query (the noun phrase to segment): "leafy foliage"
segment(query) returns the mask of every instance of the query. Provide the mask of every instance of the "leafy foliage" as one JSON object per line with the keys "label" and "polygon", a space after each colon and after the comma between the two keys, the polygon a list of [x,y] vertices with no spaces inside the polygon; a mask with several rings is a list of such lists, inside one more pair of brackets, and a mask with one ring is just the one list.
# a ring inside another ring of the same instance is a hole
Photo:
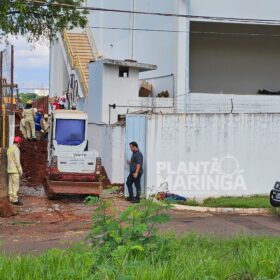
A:
{"label": "leafy foliage", "polygon": [[22,93],[19,95],[20,103],[22,103],[24,106],[29,99],[34,100],[38,98],[38,95],[34,93]]}
{"label": "leafy foliage", "polygon": [[131,205],[122,211],[113,206],[112,200],[107,200],[106,196],[101,196],[99,200],[95,198],[89,198],[90,203],[98,205],[94,212],[91,232],[89,236],[93,249],[95,253],[93,270],[103,279],[104,275],[109,273],[111,278],[116,278],[122,274],[125,266],[129,266],[131,262],[144,260],[144,256],[149,255],[154,251],[157,240],[158,229],[156,225],[167,222],[170,217],[164,212],[171,207],[164,203],[160,204],[148,199],[143,199],[140,204]]}
{"label": "leafy foliage", "polygon": [[12,1],[8,0],[1,0],[0,17],[0,39],[10,34],[13,35],[23,35],[28,36],[29,41],[35,41],[41,38],[46,38],[51,40],[55,38],[57,32],[62,32],[65,28],[72,29],[78,26],[85,27],[87,20],[86,16],[87,12],[78,8],[84,4],[85,0],[63,0],[59,1],[53,0],[31,1],[25,0],[16,0]]}

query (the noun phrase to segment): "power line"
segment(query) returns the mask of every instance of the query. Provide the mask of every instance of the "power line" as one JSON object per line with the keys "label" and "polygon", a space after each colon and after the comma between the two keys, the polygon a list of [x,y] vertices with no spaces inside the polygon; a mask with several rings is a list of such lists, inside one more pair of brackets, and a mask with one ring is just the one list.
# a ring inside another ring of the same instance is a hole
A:
{"label": "power line", "polygon": [[133,31],[138,31],[153,32],[157,32],[176,33],[181,33],[200,34],[220,35],[243,36],[255,36],[274,37],[280,37],[280,34],[264,33],[257,33],[237,32],[227,32],[207,31],[188,31],[178,30],[158,29],[136,28],[118,27],[112,27],[106,26],[108,27],[96,26],[89,26],[90,28],[95,29],[114,30]]}
{"label": "power line", "polygon": [[118,9],[100,8],[96,7],[84,6],[77,6],[72,4],[60,3],[46,3],[45,1],[33,0],[26,2],[23,2],[28,5],[33,4],[37,4],[42,6],[59,7],[69,9],[75,8],[75,9],[88,11],[92,12],[93,11],[106,12],[125,13],[130,14],[147,15],[160,16],[171,17],[175,17],[189,19],[203,20],[220,21],[237,22],[261,24],[278,25],[280,24],[280,20],[261,19],[255,18],[239,18],[225,17],[205,16],[193,15],[181,14],[169,13],[153,12],[137,11]]}
{"label": "power line", "polygon": [[111,27],[93,26],[89,26],[90,28],[95,29],[115,30],[132,31],[138,31],[155,32],[159,32],[176,33],[189,33],[186,31],[176,30],[158,29],[153,29],[139,28],[135,28],[117,27]]}

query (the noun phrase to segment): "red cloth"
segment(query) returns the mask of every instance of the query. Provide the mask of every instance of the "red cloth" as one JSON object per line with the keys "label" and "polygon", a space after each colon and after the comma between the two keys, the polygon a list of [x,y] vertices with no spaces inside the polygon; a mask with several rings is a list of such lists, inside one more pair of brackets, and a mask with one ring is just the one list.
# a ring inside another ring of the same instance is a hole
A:
{"label": "red cloth", "polygon": [[54,109],[59,109],[59,104],[56,100],[53,104]]}

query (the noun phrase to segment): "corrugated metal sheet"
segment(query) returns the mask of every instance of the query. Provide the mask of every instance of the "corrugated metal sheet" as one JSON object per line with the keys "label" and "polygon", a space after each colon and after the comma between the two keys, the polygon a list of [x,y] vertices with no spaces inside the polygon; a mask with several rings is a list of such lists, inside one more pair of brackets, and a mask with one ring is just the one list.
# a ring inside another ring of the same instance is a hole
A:
{"label": "corrugated metal sheet", "polygon": [[[125,178],[128,176],[129,172],[129,166],[126,162],[126,160],[130,160],[132,152],[131,151],[129,145],[130,142],[135,141],[138,143],[139,148],[143,155],[144,159],[143,165],[144,174],[142,175],[141,182],[142,193],[144,194],[145,190],[145,179],[146,163],[145,165],[146,157],[146,116],[144,115],[127,115],[126,118],[126,125],[125,146]],[[125,186],[125,194],[127,197],[128,193],[127,188]]]}

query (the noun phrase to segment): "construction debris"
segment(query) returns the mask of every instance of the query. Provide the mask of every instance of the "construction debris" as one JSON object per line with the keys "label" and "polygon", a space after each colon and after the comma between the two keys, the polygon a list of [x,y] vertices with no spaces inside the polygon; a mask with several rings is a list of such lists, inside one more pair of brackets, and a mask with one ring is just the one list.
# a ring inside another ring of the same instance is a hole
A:
{"label": "construction debris", "polygon": [[165,97],[166,98],[170,96],[169,92],[166,90],[164,91],[163,91],[157,94],[157,97]]}
{"label": "construction debris", "polygon": [[152,85],[146,81],[143,81],[140,86],[139,95],[139,97],[147,97],[151,96],[152,90]]}

